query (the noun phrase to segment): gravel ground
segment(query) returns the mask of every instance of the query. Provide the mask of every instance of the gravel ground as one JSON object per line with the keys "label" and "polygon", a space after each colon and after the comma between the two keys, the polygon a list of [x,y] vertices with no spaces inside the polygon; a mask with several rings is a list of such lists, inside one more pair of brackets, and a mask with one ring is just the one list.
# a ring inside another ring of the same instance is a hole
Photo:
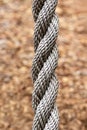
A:
{"label": "gravel ground", "polygon": [[[0,0],[0,130],[31,130],[33,118],[34,116],[32,108],[32,101],[31,103],[32,97],[33,86],[32,82],[31,75],[32,60],[34,56],[33,41],[33,37],[34,23],[31,10],[32,3],[31,0]],[[60,86],[57,100],[57,104],[59,109],[60,115],[60,125],[59,123],[60,130],[87,130],[87,52],[86,54],[87,46],[87,15],[86,17],[87,7],[86,0],[81,1],[77,0],[78,1],[72,0],[59,0],[59,4],[56,10],[59,16],[60,22],[60,27],[59,36],[57,42],[58,45],[60,58],[59,59],[59,64],[56,70],[57,75],[60,82]]]}

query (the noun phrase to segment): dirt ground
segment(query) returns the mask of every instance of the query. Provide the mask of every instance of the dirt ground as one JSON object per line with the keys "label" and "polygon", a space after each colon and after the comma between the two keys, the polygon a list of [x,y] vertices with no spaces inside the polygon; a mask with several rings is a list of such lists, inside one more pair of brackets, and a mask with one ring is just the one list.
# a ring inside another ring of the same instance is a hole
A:
{"label": "dirt ground", "polygon": [[[33,37],[34,23],[31,10],[32,4],[31,0],[0,0],[0,130],[31,130],[32,126],[32,123],[34,115],[32,108],[32,96],[33,86],[32,82],[31,75],[32,60],[34,56]],[[57,75],[60,83],[60,86],[57,100],[57,104],[59,109],[60,117],[60,122],[59,126],[60,130],[87,130],[87,51],[87,15],[86,17],[87,9],[87,4],[86,0],[59,0],[59,3],[56,12],[59,16],[60,24],[60,29],[58,39],[57,41],[59,52],[60,57],[58,62],[58,66],[56,70]]]}

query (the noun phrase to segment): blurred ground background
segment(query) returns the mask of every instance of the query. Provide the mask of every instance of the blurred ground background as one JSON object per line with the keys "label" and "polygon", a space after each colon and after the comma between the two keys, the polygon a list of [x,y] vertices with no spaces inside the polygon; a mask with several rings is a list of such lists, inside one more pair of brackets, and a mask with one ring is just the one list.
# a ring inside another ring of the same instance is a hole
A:
{"label": "blurred ground background", "polygon": [[[34,23],[31,10],[32,3],[31,0],[0,0],[0,130],[31,130],[32,122],[34,114],[33,115],[32,105],[31,101],[32,97],[33,86],[31,78],[31,72],[32,60],[34,56],[33,39],[33,35]],[[87,1],[85,0],[79,1],[81,0],[59,0],[59,4],[56,11],[59,15],[60,23],[60,28],[59,37],[57,41],[60,57],[59,61],[59,65],[56,71],[58,78],[60,82],[60,87],[58,96],[57,100],[57,104],[59,108],[60,116],[60,130],[87,130],[87,51],[87,18],[86,14],[87,10]]]}

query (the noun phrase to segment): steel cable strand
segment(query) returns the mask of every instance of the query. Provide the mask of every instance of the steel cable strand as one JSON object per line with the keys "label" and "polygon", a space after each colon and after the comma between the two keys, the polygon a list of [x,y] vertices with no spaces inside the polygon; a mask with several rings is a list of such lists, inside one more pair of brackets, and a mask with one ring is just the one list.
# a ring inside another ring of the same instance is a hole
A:
{"label": "steel cable strand", "polygon": [[[57,0],[45,0],[44,4],[40,11],[38,15],[38,17],[34,17],[34,20],[35,18],[35,22],[34,37],[34,44],[35,52],[40,42],[44,36],[47,30],[48,30],[49,24],[50,24],[53,17],[54,14],[55,16],[55,9],[57,4]],[[37,9],[36,7],[35,10],[33,6],[33,13],[34,11],[33,16],[34,16],[35,12],[36,9],[37,11],[39,7],[39,5]],[[39,0],[35,0],[37,1]]]}
{"label": "steel cable strand", "polygon": [[33,14],[35,22],[34,40],[35,56],[33,61],[32,70],[32,76],[34,84],[34,89],[32,97],[32,103],[35,114],[32,130],[57,130],[58,128],[58,124],[59,118],[57,108],[55,105],[55,101],[57,96],[58,88],[58,82],[55,75],[55,70],[57,66],[58,56],[57,48],[56,43],[57,36],[58,30],[58,19],[56,15],[55,14],[55,9],[57,4],[57,0],[38,0],[33,0]]}
{"label": "steel cable strand", "polygon": [[52,22],[50,24],[50,26],[49,26],[47,31],[43,39],[41,39],[41,40],[36,51],[33,62],[32,67],[33,68],[32,71],[33,81],[35,81],[40,71],[43,66],[44,63],[47,59],[53,49],[54,45],[55,46],[57,38],[58,32],[58,19],[56,15],[54,15],[53,19],[52,17]]}

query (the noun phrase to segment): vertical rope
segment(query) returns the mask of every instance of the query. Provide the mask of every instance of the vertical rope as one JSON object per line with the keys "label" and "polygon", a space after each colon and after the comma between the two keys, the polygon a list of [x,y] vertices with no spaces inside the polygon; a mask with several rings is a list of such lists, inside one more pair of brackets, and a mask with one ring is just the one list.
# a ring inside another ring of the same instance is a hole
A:
{"label": "vertical rope", "polygon": [[57,5],[57,0],[33,0],[33,15],[35,23],[34,38],[34,44],[35,54],[32,67],[32,76],[34,85],[34,89],[32,97],[32,103],[35,114],[34,120],[33,123],[33,130],[58,130],[58,123],[59,119],[58,112],[57,108],[55,104],[55,101],[57,97],[58,89],[58,83],[57,79],[55,75],[55,70],[57,66],[58,58],[58,53],[56,43],[58,32],[58,19],[55,13],[55,9]]}

